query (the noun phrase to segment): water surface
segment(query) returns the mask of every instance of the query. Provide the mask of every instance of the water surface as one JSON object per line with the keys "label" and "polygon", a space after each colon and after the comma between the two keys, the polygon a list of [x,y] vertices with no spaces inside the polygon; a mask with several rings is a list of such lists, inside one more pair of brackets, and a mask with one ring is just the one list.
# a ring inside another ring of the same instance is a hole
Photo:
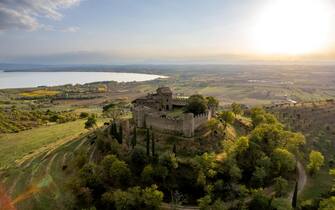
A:
{"label": "water surface", "polygon": [[136,82],[152,80],[159,78],[164,78],[164,76],[154,75],[149,74],[127,73],[103,72],[5,72],[0,70],[0,89],[11,88],[23,88],[43,86],[53,86],[69,84],[82,84],[95,82],[106,81],[127,82],[131,82],[136,81]]}

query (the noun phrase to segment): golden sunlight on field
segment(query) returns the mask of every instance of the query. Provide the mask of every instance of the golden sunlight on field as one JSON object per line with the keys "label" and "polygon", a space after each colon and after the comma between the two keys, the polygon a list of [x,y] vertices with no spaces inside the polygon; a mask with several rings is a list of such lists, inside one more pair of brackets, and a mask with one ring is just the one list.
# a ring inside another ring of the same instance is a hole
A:
{"label": "golden sunlight on field", "polygon": [[57,91],[53,91],[45,89],[41,89],[43,90],[37,90],[29,92],[24,92],[20,94],[21,96],[28,97],[36,97],[51,96],[57,95],[57,94],[61,92]]}

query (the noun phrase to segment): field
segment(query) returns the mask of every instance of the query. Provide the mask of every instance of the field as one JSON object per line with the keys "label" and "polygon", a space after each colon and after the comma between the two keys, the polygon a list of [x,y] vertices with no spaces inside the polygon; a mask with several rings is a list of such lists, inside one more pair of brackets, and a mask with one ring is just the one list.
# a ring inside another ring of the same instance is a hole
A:
{"label": "field", "polygon": [[[0,200],[5,196],[11,199],[10,203],[21,209],[55,209],[56,206],[61,209],[65,208],[66,203],[65,199],[71,200],[71,198],[62,194],[67,183],[64,181],[69,174],[65,172],[63,166],[69,164],[74,153],[80,149],[87,149],[91,154],[94,148],[89,144],[87,136],[88,130],[84,129],[84,120],[79,120],[72,122],[42,127],[14,134],[7,134],[0,137],[0,157],[2,168],[0,175],[2,185],[0,181],[0,191],[5,188],[6,195],[1,195]],[[99,120],[100,127],[102,122],[109,119]]]}
{"label": "field", "polygon": [[[47,89],[9,90],[0,90],[0,100],[6,101],[6,99],[22,97],[22,92],[29,94],[36,93],[42,95],[49,92],[58,94],[53,96],[47,96],[53,99],[53,104],[65,104],[70,106],[74,106],[78,105],[85,106],[97,105],[109,100],[122,99],[130,101],[153,91],[160,86],[170,86],[176,94],[182,96],[188,96],[196,93],[218,97],[222,106],[234,102],[242,103],[248,105],[260,105],[284,102],[290,100],[299,101],[323,100],[335,97],[335,88],[333,78],[335,77],[335,73],[332,66],[284,66],[238,65],[234,66],[228,65],[202,65],[194,66],[190,65],[170,66],[154,66],[112,67],[105,67],[102,71],[145,73],[149,73],[168,76],[167,78],[152,81],[123,83],[108,82],[71,86],[71,85],[51,87]],[[82,67],[82,71],[94,71],[98,69]],[[103,85],[105,92],[100,90]]]}
{"label": "field", "polygon": [[[335,74],[331,67],[281,66],[208,66],[204,65],[196,67],[188,66],[176,66],[172,69],[147,67],[143,69],[132,70],[132,72],[155,73],[169,76],[168,78],[144,82],[119,83],[109,82],[73,86],[69,85],[56,87],[16,90],[0,90],[0,109],[7,110],[13,107],[19,110],[70,111],[78,115],[82,112],[101,115],[101,107],[116,100],[121,100],[128,102],[138,97],[154,91],[159,86],[169,86],[177,96],[188,96],[194,94],[210,95],[218,98],[223,107],[233,102],[244,103],[246,107],[280,104],[293,100],[299,102],[296,106],[274,106],[269,110],[277,116],[290,130],[303,132],[308,142],[303,150],[301,161],[306,166],[310,149],[320,150],[326,157],[325,165],[315,177],[309,177],[305,188],[301,195],[301,199],[308,199],[317,197],[329,190],[332,180],[328,173],[329,168],[334,167],[335,153],[334,129],[335,125],[335,103],[326,99],[335,99],[335,88],[333,79]],[[5,196],[9,199],[8,205],[14,205],[18,209],[65,209],[67,204],[72,200],[71,195],[64,195],[68,177],[71,170],[64,169],[64,165],[71,168],[70,163],[74,153],[83,149],[88,151],[90,159],[94,159],[95,148],[85,136],[89,131],[83,128],[85,120],[77,120],[71,122],[45,125],[16,133],[4,134],[0,135],[0,192],[6,192]],[[188,142],[179,146],[182,150],[181,157],[193,154],[200,142]],[[245,133],[243,129],[234,129],[228,126],[228,134],[232,139]],[[174,140],[168,144],[157,143],[157,151],[172,150]],[[170,113],[171,117],[179,117],[181,110]],[[250,124],[250,119],[238,117],[245,124]],[[107,119],[99,119],[100,124]],[[319,101],[323,101],[307,103],[306,101]],[[139,143],[142,148],[146,145]]]}
{"label": "field", "polygon": [[11,166],[15,163],[20,165],[24,160],[34,156],[38,153],[49,150],[51,147],[54,148],[69,141],[77,136],[82,133],[86,133],[88,131],[84,129],[84,120],[80,120],[72,122],[42,127],[13,134],[5,134],[0,137],[0,162],[1,168],[7,168]]}
{"label": "field", "polygon": [[20,94],[21,96],[30,97],[37,97],[52,96],[56,95],[60,93],[60,91],[55,91],[44,89],[40,89],[42,90],[36,90],[28,92],[24,92]]}
{"label": "field", "polygon": [[64,166],[69,164],[75,152],[81,149],[90,148],[86,138],[76,138],[47,152],[46,151],[28,160],[26,160],[20,168],[11,169],[5,173],[3,180],[3,185],[2,187],[6,189],[7,195],[10,199],[9,206],[12,205],[19,209],[62,209],[66,208],[67,202],[71,202],[71,194],[64,194],[66,191],[66,186],[68,183],[66,178],[70,175],[64,168]]}

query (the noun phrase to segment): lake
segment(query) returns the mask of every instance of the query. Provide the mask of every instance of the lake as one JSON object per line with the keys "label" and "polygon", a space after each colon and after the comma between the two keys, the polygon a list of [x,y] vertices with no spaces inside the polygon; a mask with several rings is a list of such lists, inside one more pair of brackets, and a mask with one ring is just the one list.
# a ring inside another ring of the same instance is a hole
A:
{"label": "lake", "polygon": [[95,82],[106,81],[127,82],[131,82],[135,81],[138,82],[152,80],[159,78],[166,78],[163,76],[149,74],[127,73],[105,72],[5,72],[0,70],[0,89],[11,88],[24,88],[42,86],[55,86],[69,84],[82,84]]}

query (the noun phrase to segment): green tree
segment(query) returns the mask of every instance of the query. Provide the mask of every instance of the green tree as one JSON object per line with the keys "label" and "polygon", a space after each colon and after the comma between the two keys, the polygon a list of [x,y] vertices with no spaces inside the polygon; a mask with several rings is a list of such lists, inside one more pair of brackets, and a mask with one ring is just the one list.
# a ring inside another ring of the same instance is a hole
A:
{"label": "green tree", "polygon": [[148,184],[152,184],[153,180],[154,172],[154,170],[151,164],[148,164],[150,165],[145,166],[141,174],[141,178],[144,183]]}
{"label": "green tree", "polygon": [[264,185],[264,181],[268,174],[267,173],[265,169],[263,168],[265,167],[256,167],[254,172],[252,173],[251,182],[252,185],[257,187],[262,186]]}
{"label": "green tree", "polygon": [[137,135],[136,126],[134,126],[133,136],[131,140],[131,144],[133,150],[134,149],[137,143]]}
{"label": "green tree", "polygon": [[292,210],[291,204],[290,203],[288,199],[284,198],[275,198],[271,203],[272,208],[275,210]]}
{"label": "green tree", "polygon": [[255,194],[249,205],[249,210],[274,210],[271,207],[271,199],[264,195],[260,193]]}
{"label": "green tree", "polygon": [[222,122],[224,126],[224,130],[226,129],[227,125],[233,123],[234,121],[234,116],[232,112],[230,111],[221,111],[223,112],[219,113],[218,117],[221,122]]}
{"label": "green tree", "polygon": [[149,158],[150,154],[150,132],[148,128],[146,130],[146,140],[145,138],[146,142],[146,153]]}
{"label": "green tree", "polygon": [[87,118],[89,115],[89,113],[85,112],[81,112],[79,117],[82,119]]}
{"label": "green tree", "polygon": [[218,119],[214,118],[213,118],[209,120],[208,123],[208,127],[211,132],[212,137],[214,133],[217,132],[218,128],[219,130],[220,125],[220,121]]}
{"label": "green tree", "polygon": [[196,156],[194,159],[196,164],[196,169],[197,167],[199,175],[198,178],[200,179],[203,174],[205,178],[214,178],[217,174],[218,165],[216,160],[216,156],[215,153],[204,153],[204,154],[200,156]]}
{"label": "green tree", "polygon": [[108,178],[109,176],[109,172],[111,168],[113,163],[119,159],[114,155],[108,155],[106,156],[105,156],[103,160],[101,162],[102,167],[103,167],[104,172]]}
{"label": "green tree", "polygon": [[88,156],[86,151],[81,150],[75,154],[75,164],[78,168],[82,168],[88,161]]}
{"label": "green tree", "polygon": [[99,171],[98,167],[94,164],[90,164],[92,163],[82,166],[84,167],[80,169],[79,172],[78,176],[82,186],[87,187],[94,190],[95,189],[99,188],[103,183],[101,179],[101,176],[99,176]]}
{"label": "green tree", "polygon": [[113,162],[109,172],[111,178],[114,184],[115,184],[118,186],[127,186],[131,173],[127,165],[124,161],[117,160]]}
{"label": "green tree", "polygon": [[292,201],[292,207],[295,209],[297,207],[298,193],[298,182],[296,182],[293,196]]}
{"label": "green tree", "polygon": [[217,109],[219,105],[219,101],[214,97],[213,96],[210,96],[206,97],[207,104],[209,108],[213,109]]}
{"label": "green tree", "polygon": [[177,152],[176,143],[174,143],[173,146],[173,150],[172,151],[175,155],[175,157]]}
{"label": "green tree", "polygon": [[123,129],[121,124],[120,123],[119,130],[119,131],[117,135],[118,138],[117,139],[119,144],[122,144],[123,142]]}
{"label": "green tree", "polygon": [[234,117],[233,113],[230,111],[224,111],[220,113],[219,113],[218,117],[221,122],[223,125],[223,129],[224,133],[223,138],[224,139],[226,135],[226,131],[228,124],[232,124],[233,123],[235,118]]}
{"label": "green tree", "polygon": [[255,127],[263,123],[272,124],[278,124],[278,122],[276,118],[271,114],[264,112],[266,111],[261,108],[257,107],[251,109],[251,117],[253,126]]}
{"label": "green tree", "polygon": [[118,105],[119,104],[112,104],[114,103],[106,105],[103,108],[103,114],[104,116],[112,119],[112,122],[115,122],[119,120],[123,114],[123,108]]}
{"label": "green tree", "polygon": [[151,151],[152,153],[152,157],[155,157],[155,141],[154,132],[152,132],[152,140],[151,138],[152,143],[152,147]]}
{"label": "green tree", "polygon": [[[130,194],[127,192],[119,189],[115,191],[112,196],[112,201],[114,201],[116,210],[120,210],[131,209],[135,208],[137,203],[134,203],[132,198]],[[103,198],[106,203],[107,198],[108,198],[106,194],[103,197]]]}
{"label": "green tree", "polygon": [[276,194],[276,196],[281,197],[285,196],[288,192],[289,187],[288,185],[288,181],[285,179],[281,177],[278,177],[274,179],[274,187]]}
{"label": "green tree", "polygon": [[235,145],[235,152],[238,154],[240,154],[246,151],[249,147],[249,139],[247,137],[243,136],[239,138],[238,138]]}
{"label": "green tree", "polygon": [[335,192],[335,169],[330,169],[329,172],[329,176],[330,174],[333,178],[333,183],[332,190],[330,191]]}
{"label": "green tree", "polygon": [[88,117],[87,121],[85,123],[85,128],[88,129],[92,128],[96,126],[97,126],[97,120],[95,116],[94,115],[90,115],[92,116]]}
{"label": "green tree", "polygon": [[207,102],[203,96],[201,95],[193,95],[189,97],[188,100],[187,104],[185,108],[187,113],[194,113],[192,114],[197,115],[203,113],[207,110]]}
{"label": "green tree", "polygon": [[324,157],[321,152],[316,151],[312,150],[309,155],[309,162],[307,166],[308,169],[311,175],[313,175],[317,173],[320,169],[320,167],[324,165]]}
{"label": "green tree", "polygon": [[331,196],[330,198],[324,199],[320,202],[320,206],[318,210],[334,210],[335,208],[335,196]]}
{"label": "green tree", "polygon": [[156,210],[160,209],[161,204],[163,200],[164,194],[160,191],[159,191],[157,186],[155,185],[150,186],[152,187],[148,187],[144,189],[142,195],[143,201],[145,205],[146,209],[151,210]]}
{"label": "green tree", "polygon": [[208,205],[209,207],[212,202],[211,196],[209,195],[207,195],[197,200],[199,208],[201,209],[199,210],[208,210]]}
{"label": "green tree", "polygon": [[234,103],[231,104],[232,111],[235,115],[235,117],[239,114],[243,113],[242,112],[242,106],[241,105],[234,102]]}
{"label": "green tree", "polygon": [[295,169],[296,161],[294,155],[285,149],[277,148],[273,151],[271,158],[273,165],[274,170],[273,173],[278,175],[293,171]]}
{"label": "green tree", "polygon": [[145,165],[149,162],[145,152],[144,149],[140,148],[135,148],[131,153],[130,158],[130,162],[131,168],[133,172],[136,176],[140,175],[141,172]]}

